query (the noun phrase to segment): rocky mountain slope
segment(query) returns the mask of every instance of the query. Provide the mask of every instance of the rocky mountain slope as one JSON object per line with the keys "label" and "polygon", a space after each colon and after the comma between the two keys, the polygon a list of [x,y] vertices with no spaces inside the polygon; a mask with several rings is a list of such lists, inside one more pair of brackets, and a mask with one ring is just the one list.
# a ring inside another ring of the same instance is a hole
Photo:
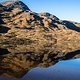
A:
{"label": "rocky mountain slope", "polygon": [[[0,4],[0,64],[0,75],[11,76],[20,77],[24,75],[27,71],[35,67],[47,67],[52,65],[61,60],[65,60],[75,58],[80,58],[80,23],[68,21],[66,20],[61,20],[55,16],[49,13],[36,13],[31,11],[23,2],[19,1],[8,1]],[[7,69],[7,73],[6,71]]]}

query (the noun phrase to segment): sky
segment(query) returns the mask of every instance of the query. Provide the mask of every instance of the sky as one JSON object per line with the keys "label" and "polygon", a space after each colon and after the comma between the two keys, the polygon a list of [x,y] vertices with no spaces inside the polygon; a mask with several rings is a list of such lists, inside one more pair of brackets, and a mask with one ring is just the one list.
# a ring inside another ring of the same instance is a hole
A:
{"label": "sky", "polygon": [[[80,0],[20,0],[22,1],[34,12],[48,12],[56,16],[60,19],[64,20],[68,20],[73,21],[80,22]],[[5,0],[0,0],[0,1],[4,1]]]}
{"label": "sky", "polygon": [[48,12],[56,16],[60,19],[64,20],[68,20],[73,21],[80,22],[80,0],[22,0],[32,11],[37,12]]}

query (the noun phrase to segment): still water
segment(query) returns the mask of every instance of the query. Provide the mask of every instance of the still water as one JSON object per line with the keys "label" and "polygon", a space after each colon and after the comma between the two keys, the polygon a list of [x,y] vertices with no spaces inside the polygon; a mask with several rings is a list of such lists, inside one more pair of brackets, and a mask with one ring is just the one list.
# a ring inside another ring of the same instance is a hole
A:
{"label": "still water", "polygon": [[[80,59],[75,59],[73,60],[61,61],[56,64],[53,66],[46,68],[37,68],[39,67],[35,68],[34,68],[31,70],[21,78],[16,80],[80,80]],[[0,77],[0,80],[15,80],[17,79],[6,78]]]}

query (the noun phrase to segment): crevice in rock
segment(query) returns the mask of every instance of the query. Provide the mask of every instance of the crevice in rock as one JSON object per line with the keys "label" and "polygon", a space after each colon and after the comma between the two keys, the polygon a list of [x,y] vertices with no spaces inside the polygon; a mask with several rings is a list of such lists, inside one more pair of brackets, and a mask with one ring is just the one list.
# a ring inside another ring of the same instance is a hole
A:
{"label": "crevice in rock", "polygon": [[0,26],[0,33],[7,33],[8,31],[9,29],[10,31],[10,28],[2,26]]}
{"label": "crevice in rock", "polygon": [[0,48],[0,55],[4,55],[10,53],[7,49],[4,49]]}
{"label": "crevice in rock", "polygon": [[[4,21],[2,19],[0,19],[0,24],[4,24]],[[1,18],[1,17],[0,17]]]}

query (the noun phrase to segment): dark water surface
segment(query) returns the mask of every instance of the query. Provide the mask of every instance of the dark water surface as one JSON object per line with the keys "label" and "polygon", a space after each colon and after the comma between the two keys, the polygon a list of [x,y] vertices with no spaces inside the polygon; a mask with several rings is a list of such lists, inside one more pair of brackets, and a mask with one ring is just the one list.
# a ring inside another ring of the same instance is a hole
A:
{"label": "dark water surface", "polygon": [[[80,80],[80,59],[75,59],[73,60],[61,61],[56,64],[53,66],[46,68],[35,68],[31,70],[25,75],[20,79],[18,79],[19,80]],[[5,78],[1,77],[0,76],[0,80],[17,80],[17,79]]]}

